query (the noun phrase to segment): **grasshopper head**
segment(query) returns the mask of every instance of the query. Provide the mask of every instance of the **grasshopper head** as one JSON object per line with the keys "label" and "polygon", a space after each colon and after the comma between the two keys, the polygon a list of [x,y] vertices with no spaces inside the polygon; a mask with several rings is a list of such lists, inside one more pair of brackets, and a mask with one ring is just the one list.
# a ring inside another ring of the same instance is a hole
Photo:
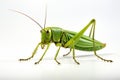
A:
{"label": "grasshopper head", "polygon": [[46,28],[44,29],[43,29],[39,32],[41,32],[41,42],[42,44],[46,44],[50,43],[51,39],[51,29],[50,28]]}

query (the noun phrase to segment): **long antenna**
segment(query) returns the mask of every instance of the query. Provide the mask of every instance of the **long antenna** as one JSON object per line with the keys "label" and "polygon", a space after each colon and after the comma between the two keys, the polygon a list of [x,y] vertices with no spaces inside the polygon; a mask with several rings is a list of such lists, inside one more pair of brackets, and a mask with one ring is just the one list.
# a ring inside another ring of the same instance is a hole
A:
{"label": "long antenna", "polygon": [[9,9],[10,10],[21,14],[27,17],[33,21],[38,25],[40,25],[38,26],[42,29],[44,28],[35,20],[31,17],[26,14],[15,10]]}
{"label": "long antenna", "polygon": [[44,29],[46,25],[47,15],[47,3],[45,6],[45,14],[44,25]]}

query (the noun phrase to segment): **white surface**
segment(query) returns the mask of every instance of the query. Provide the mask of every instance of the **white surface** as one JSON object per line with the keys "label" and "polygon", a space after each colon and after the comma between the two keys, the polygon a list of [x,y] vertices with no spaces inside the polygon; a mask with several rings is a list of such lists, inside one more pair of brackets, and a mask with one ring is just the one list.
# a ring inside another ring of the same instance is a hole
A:
{"label": "white surface", "polygon": [[[11,80],[9,79],[16,80],[18,79],[23,80],[39,80],[37,79],[42,80],[48,79],[55,80],[65,80],[69,79],[73,80],[88,79],[88,80],[92,79],[107,79],[111,80],[115,79],[119,79],[120,69],[119,70],[120,64],[120,56],[119,51],[120,53],[119,45],[120,37],[119,39],[120,30],[119,32],[120,24],[120,7],[119,5],[120,1],[118,0],[46,0],[48,1],[40,0],[0,0],[0,80]],[[61,63],[61,65],[57,65],[55,61],[53,60],[55,53],[57,49],[56,46],[52,45],[51,46],[41,63],[37,65],[34,65],[34,62],[38,60],[43,52],[44,50],[39,49],[38,52],[32,60],[25,62],[19,62],[18,59],[21,58],[25,58],[31,55],[32,52],[36,45],[40,40],[40,32],[39,34],[40,29],[39,26],[27,18],[17,13],[9,11],[8,9],[13,9],[24,12],[25,13],[31,16],[43,25],[44,23],[45,2],[47,2],[48,7],[48,11],[47,26],[57,26],[65,29],[72,30],[76,31],[76,32],[80,30],[93,18],[95,18],[97,22],[96,25],[96,39],[97,39],[103,42],[106,42],[107,44],[106,48],[98,52],[99,55],[107,59],[111,59],[115,62],[111,63],[104,62],[96,58],[93,54],[88,52],[76,51],[76,55],[79,57],[77,59],[80,63],[80,65],[74,64],[76,63],[72,60],[72,56],[70,55],[67,57],[62,57],[63,54],[68,52],[69,51],[63,48],[62,48],[58,56],[58,59]]]}

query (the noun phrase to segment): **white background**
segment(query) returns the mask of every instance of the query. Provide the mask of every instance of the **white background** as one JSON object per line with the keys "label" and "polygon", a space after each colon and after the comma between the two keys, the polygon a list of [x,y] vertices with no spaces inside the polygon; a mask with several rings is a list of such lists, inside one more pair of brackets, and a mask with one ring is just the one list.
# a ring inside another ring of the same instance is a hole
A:
{"label": "white background", "polygon": [[[46,0],[48,1],[40,0],[0,0],[0,80],[11,80],[9,79],[16,80],[18,79],[23,80],[39,80],[44,80],[48,79],[55,80],[64,80],[69,79],[73,80],[88,79],[88,80],[93,79],[119,79],[120,69],[119,70],[120,64],[120,52],[119,45],[120,37],[119,39],[120,30],[119,32],[120,22],[120,5],[119,7],[120,1],[118,0]],[[68,52],[70,50],[62,48],[58,56],[58,59],[61,63],[61,65],[57,65],[57,64],[53,59],[55,54],[57,50],[57,48],[53,43],[41,63],[37,65],[34,65],[34,62],[38,60],[42,54],[44,50],[39,49],[37,53],[34,58],[29,61],[23,62],[19,62],[18,59],[21,58],[25,58],[31,55],[31,54],[38,42],[40,42],[40,30],[39,26],[34,23],[34,22],[20,14],[13,12],[7,9],[12,9],[20,11],[25,13],[32,17],[36,20],[42,25],[44,25],[45,7],[45,3],[47,2],[48,9],[48,13],[47,22],[46,26],[54,26],[63,28],[68,30],[72,30],[77,32],[81,30],[92,18],[95,18],[97,22],[96,23],[96,39],[101,41],[107,44],[107,46],[103,49],[99,51],[98,52],[99,55],[107,59],[111,59],[115,62],[111,63],[108,63],[96,58],[92,52],[90,52],[76,51],[77,60],[81,63],[78,66],[74,61],[73,62],[72,55],[70,55],[66,57],[62,57],[62,55]]]}

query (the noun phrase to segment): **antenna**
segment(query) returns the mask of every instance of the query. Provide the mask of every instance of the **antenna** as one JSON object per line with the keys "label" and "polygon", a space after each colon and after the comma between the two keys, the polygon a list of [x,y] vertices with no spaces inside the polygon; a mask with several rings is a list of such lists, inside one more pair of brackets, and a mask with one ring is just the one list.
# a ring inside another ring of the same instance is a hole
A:
{"label": "antenna", "polygon": [[47,3],[45,6],[45,14],[44,25],[44,29],[46,25],[47,15]]}
{"label": "antenna", "polygon": [[27,17],[33,21],[38,25],[40,25],[38,26],[42,29],[44,28],[35,20],[31,17],[26,14],[15,10],[9,9],[10,10],[21,14]]}

